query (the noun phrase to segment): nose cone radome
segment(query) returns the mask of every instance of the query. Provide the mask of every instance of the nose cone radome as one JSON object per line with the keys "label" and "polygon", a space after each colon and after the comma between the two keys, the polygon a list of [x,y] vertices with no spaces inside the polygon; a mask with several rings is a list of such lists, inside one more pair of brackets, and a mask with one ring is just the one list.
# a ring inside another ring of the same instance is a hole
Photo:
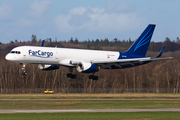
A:
{"label": "nose cone radome", "polygon": [[5,57],[6,60],[11,61],[13,60],[11,55],[9,54],[8,53]]}

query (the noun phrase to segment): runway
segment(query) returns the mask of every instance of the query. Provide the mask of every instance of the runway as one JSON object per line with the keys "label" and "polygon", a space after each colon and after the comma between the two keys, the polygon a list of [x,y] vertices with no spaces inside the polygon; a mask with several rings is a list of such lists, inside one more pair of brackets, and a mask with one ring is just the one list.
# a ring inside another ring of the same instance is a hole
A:
{"label": "runway", "polygon": [[166,111],[171,112],[180,112],[180,108],[152,108],[148,109],[49,109],[33,110],[0,110],[0,113],[66,113],[70,112],[68,113],[75,112],[73,113],[84,112],[166,112],[164,111],[168,112]]}

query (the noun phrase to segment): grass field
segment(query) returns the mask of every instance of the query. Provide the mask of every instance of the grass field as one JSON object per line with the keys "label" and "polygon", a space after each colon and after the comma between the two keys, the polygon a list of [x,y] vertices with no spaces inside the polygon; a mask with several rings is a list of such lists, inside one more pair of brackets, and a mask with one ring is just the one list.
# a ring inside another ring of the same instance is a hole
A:
{"label": "grass field", "polygon": [[0,114],[0,120],[69,120],[67,119],[76,120],[179,120],[180,118],[180,112],[129,112],[131,113],[127,112],[129,113],[26,113],[20,114],[22,113],[10,114]]}
{"label": "grass field", "polygon": [[[0,94],[0,109],[37,109],[107,109],[128,108],[180,108],[180,94],[156,94],[150,93],[146,94],[142,93],[129,93],[125,94]],[[170,120],[168,119],[175,120],[180,119],[180,112],[125,112],[121,113],[115,112],[113,113],[27,113],[5,114],[0,114],[0,120],[58,120],[62,119],[85,120],[90,120],[88,119],[95,120],[137,120]],[[155,99],[153,100],[115,100],[118,99],[124,99],[122,98],[131,99]],[[19,100],[21,99],[46,99],[44,100]],[[75,99],[99,99],[97,100],[77,100]],[[13,100],[7,101],[2,99],[20,99],[18,100]],[[157,99],[163,99],[166,98],[172,100],[154,100]],[[73,99],[71,100],[57,100],[59,99]],[[113,100],[100,100],[102,99],[115,99]],[[52,98],[54,100],[48,100]]]}
{"label": "grass field", "polygon": [[0,101],[0,109],[109,109],[128,108],[180,108],[180,102],[179,100],[163,101],[141,101],[118,101],[114,100],[114,101],[109,100],[91,101],[80,101],[76,100],[70,101],[64,101],[52,100],[54,101],[49,100],[45,100],[41,101],[42,100],[34,101],[27,100],[23,101],[20,100],[16,101]]}
{"label": "grass field", "polygon": [[180,99],[180,94],[164,93],[129,93],[113,94],[82,94],[64,94],[58,93],[56,94],[0,94],[0,99],[105,99],[103,98],[118,99],[124,98],[131,99],[136,99],[145,98],[143,99],[150,98],[154,99],[159,98],[163,98],[176,99]]}

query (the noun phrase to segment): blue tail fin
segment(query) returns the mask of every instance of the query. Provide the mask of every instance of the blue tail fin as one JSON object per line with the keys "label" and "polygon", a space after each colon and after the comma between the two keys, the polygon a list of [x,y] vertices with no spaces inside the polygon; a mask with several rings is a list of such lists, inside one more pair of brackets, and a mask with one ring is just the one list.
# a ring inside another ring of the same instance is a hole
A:
{"label": "blue tail fin", "polygon": [[140,36],[129,49],[129,50],[124,53],[133,54],[134,54],[142,56],[145,56],[148,48],[149,46],[149,42],[150,44],[151,38],[152,36],[156,25],[151,24],[150,23]]}
{"label": "blue tail fin", "polygon": [[43,40],[40,46],[43,47],[44,45],[44,40]]}

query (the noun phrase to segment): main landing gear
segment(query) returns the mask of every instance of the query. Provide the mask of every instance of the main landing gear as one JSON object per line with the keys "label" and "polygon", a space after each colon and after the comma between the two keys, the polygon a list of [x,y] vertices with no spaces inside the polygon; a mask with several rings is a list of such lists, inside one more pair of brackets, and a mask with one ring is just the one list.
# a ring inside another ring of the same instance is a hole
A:
{"label": "main landing gear", "polygon": [[68,78],[76,79],[77,77],[75,74],[69,73],[67,75]]}
{"label": "main landing gear", "polygon": [[93,75],[89,75],[89,79],[96,80],[100,79],[99,78],[98,76]]}
{"label": "main landing gear", "polygon": [[78,77],[74,74],[72,74],[73,72],[73,68],[71,67],[69,67],[70,73],[67,74],[68,79],[69,78],[76,79]]}
{"label": "main landing gear", "polygon": [[22,71],[23,69],[22,75],[26,75],[27,73],[25,68],[26,66],[26,64],[23,64]]}

